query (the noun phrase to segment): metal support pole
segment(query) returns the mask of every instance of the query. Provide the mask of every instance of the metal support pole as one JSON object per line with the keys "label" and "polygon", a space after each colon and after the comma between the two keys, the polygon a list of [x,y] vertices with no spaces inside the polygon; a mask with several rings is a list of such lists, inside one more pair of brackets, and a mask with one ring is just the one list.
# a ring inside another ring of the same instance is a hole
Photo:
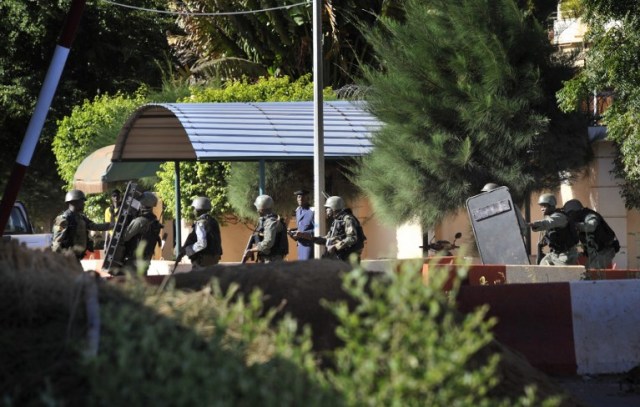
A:
{"label": "metal support pole", "polygon": [[180,179],[180,162],[176,160],[174,165],[175,169],[175,181],[174,185],[175,193],[175,247],[175,256],[178,257],[180,248],[182,244],[181,233],[181,202]]}
{"label": "metal support pole", "polygon": [[262,159],[259,162],[259,195],[261,195],[265,194],[266,189],[265,185],[266,181],[266,168],[265,161],[266,160]]}
{"label": "metal support pole", "polygon": [[[324,137],[323,114],[323,89],[322,16],[322,12],[323,0],[313,0],[313,51],[314,107],[314,202],[315,209],[314,212],[314,222],[315,226],[314,231],[314,236],[325,236],[326,234],[324,203],[325,202],[323,193],[325,188],[324,179],[325,174],[324,157]],[[315,244],[314,253],[314,257],[319,259],[324,252],[324,248]]]}

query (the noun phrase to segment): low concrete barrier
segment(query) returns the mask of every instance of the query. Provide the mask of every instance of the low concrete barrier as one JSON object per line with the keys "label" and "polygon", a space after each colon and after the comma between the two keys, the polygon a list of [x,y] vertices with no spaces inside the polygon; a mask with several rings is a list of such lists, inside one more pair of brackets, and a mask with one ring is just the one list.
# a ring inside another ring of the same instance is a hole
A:
{"label": "low concrete barrier", "polygon": [[422,269],[423,281],[428,284],[430,279],[430,273],[439,272],[448,273],[449,279],[445,285],[444,289],[447,290],[451,288],[452,280],[457,274],[460,267],[468,267],[467,277],[462,280],[462,285],[491,285],[506,284],[579,281],[584,278],[585,270],[584,266],[549,266],[527,265],[481,265],[473,264],[468,266],[464,266],[455,263],[455,258],[449,263],[444,262],[433,264],[424,264]]}
{"label": "low concrete barrier", "polygon": [[498,318],[494,333],[497,340],[522,353],[531,364],[550,374],[600,374],[623,373],[640,364],[640,304],[640,280],[600,280],[596,281],[574,281],[563,283],[517,284],[474,286],[462,286],[458,298],[460,311],[468,312],[483,304],[490,305],[488,316]]}
{"label": "low concrete barrier", "polygon": [[[564,266],[480,265],[470,265],[468,276],[462,283],[458,298],[459,309],[464,313],[484,304],[489,306],[488,317],[498,318],[494,333],[497,340],[524,355],[531,364],[550,374],[599,374],[622,373],[640,364],[640,270],[593,270],[585,272],[582,266]],[[327,316],[309,312],[309,307],[316,306],[317,298],[308,305],[305,292],[315,292],[320,285],[326,285],[331,281],[329,292],[340,292],[336,271],[346,271],[350,267],[344,262],[327,263],[332,273],[327,274],[322,260],[307,262],[286,262],[279,265],[239,265],[235,267],[214,267],[208,272],[186,273],[192,266],[188,263],[179,263],[175,283],[177,287],[197,289],[213,275],[224,276],[228,281],[237,280],[246,289],[257,285],[273,295],[274,306],[284,299],[300,312],[298,317],[313,317],[316,339],[322,348],[336,338],[323,338]],[[460,266],[455,258],[440,258],[437,267],[422,265],[423,281],[429,284],[430,273],[443,272],[448,274],[450,285]],[[146,279],[153,284],[160,284],[173,266],[173,261],[153,260]],[[371,271],[394,271],[399,267],[395,260],[381,260],[374,262],[363,262],[363,266]],[[102,259],[81,261],[85,270],[101,268]]]}

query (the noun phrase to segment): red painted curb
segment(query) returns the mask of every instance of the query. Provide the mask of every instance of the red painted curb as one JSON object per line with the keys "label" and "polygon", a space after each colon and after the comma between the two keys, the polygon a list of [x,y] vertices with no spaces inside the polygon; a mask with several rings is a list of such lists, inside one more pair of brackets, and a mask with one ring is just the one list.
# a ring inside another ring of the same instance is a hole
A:
{"label": "red painted curb", "polygon": [[523,354],[531,364],[545,372],[555,374],[575,374],[577,369],[574,343],[570,287],[568,283],[548,283],[544,284],[527,284],[472,286],[461,286],[457,301],[461,312],[469,312],[485,303],[490,306],[487,317],[497,317],[497,323],[493,331],[496,339],[502,343]]}

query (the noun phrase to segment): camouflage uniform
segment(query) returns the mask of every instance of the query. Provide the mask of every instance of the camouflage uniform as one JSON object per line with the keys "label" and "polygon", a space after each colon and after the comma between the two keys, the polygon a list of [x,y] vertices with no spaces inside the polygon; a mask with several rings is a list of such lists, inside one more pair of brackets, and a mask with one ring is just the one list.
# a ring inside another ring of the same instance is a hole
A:
{"label": "camouflage uniform", "polygon": [[359,222],[349,209],[343,209],[332,222],[330,230],[325,239],[327,245],[335,245],[336,257],[341,260],[348,261],[351,254],[356,252],[358,261],[359,261],[363,250],[364,244],[362,240],[363,236],[358,236],[358,229],[361,227]]}
{"label": "camouflage uniform", "polygon": [[261,239],[256,245],[259,258],[266,263],[283,260],[285,253],[277,253],[279,241],[284,238],[286,242],[286,231],[284,225],[276,214],[271,213],[260,217],[257,229],[257,231]]}
{"label": "camouflage uniform", "polygon": [[66,210],[56,218],[53,225],[52,250],[56,252],[72,251],[79,260],[83,258],[86,252],[90,247],[89,231],[108,231],[112,226],[108,223],[97,224],[90,220],[82,213],[76,212],[70,210]]}

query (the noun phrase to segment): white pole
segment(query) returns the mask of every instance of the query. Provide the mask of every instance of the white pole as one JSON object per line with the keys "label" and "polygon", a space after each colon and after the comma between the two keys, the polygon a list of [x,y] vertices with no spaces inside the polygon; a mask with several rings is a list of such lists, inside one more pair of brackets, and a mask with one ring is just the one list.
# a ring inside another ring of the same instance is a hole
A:
{"label": "white pole", "polygon": [[[324,160],[324,137],[323,114],[323,92],[322,41],[322,12],[323,0],[313,0],[313,68],[314,90],[314,193],[313,191],[315,209],[314,214],[314,221],[315,225],[314,232],[314,236],[326,236],[326,230],[324,204],[324,177],[325,173]],[[320,258],[325,248],[315,244],[314,253],[314,258]]]}

